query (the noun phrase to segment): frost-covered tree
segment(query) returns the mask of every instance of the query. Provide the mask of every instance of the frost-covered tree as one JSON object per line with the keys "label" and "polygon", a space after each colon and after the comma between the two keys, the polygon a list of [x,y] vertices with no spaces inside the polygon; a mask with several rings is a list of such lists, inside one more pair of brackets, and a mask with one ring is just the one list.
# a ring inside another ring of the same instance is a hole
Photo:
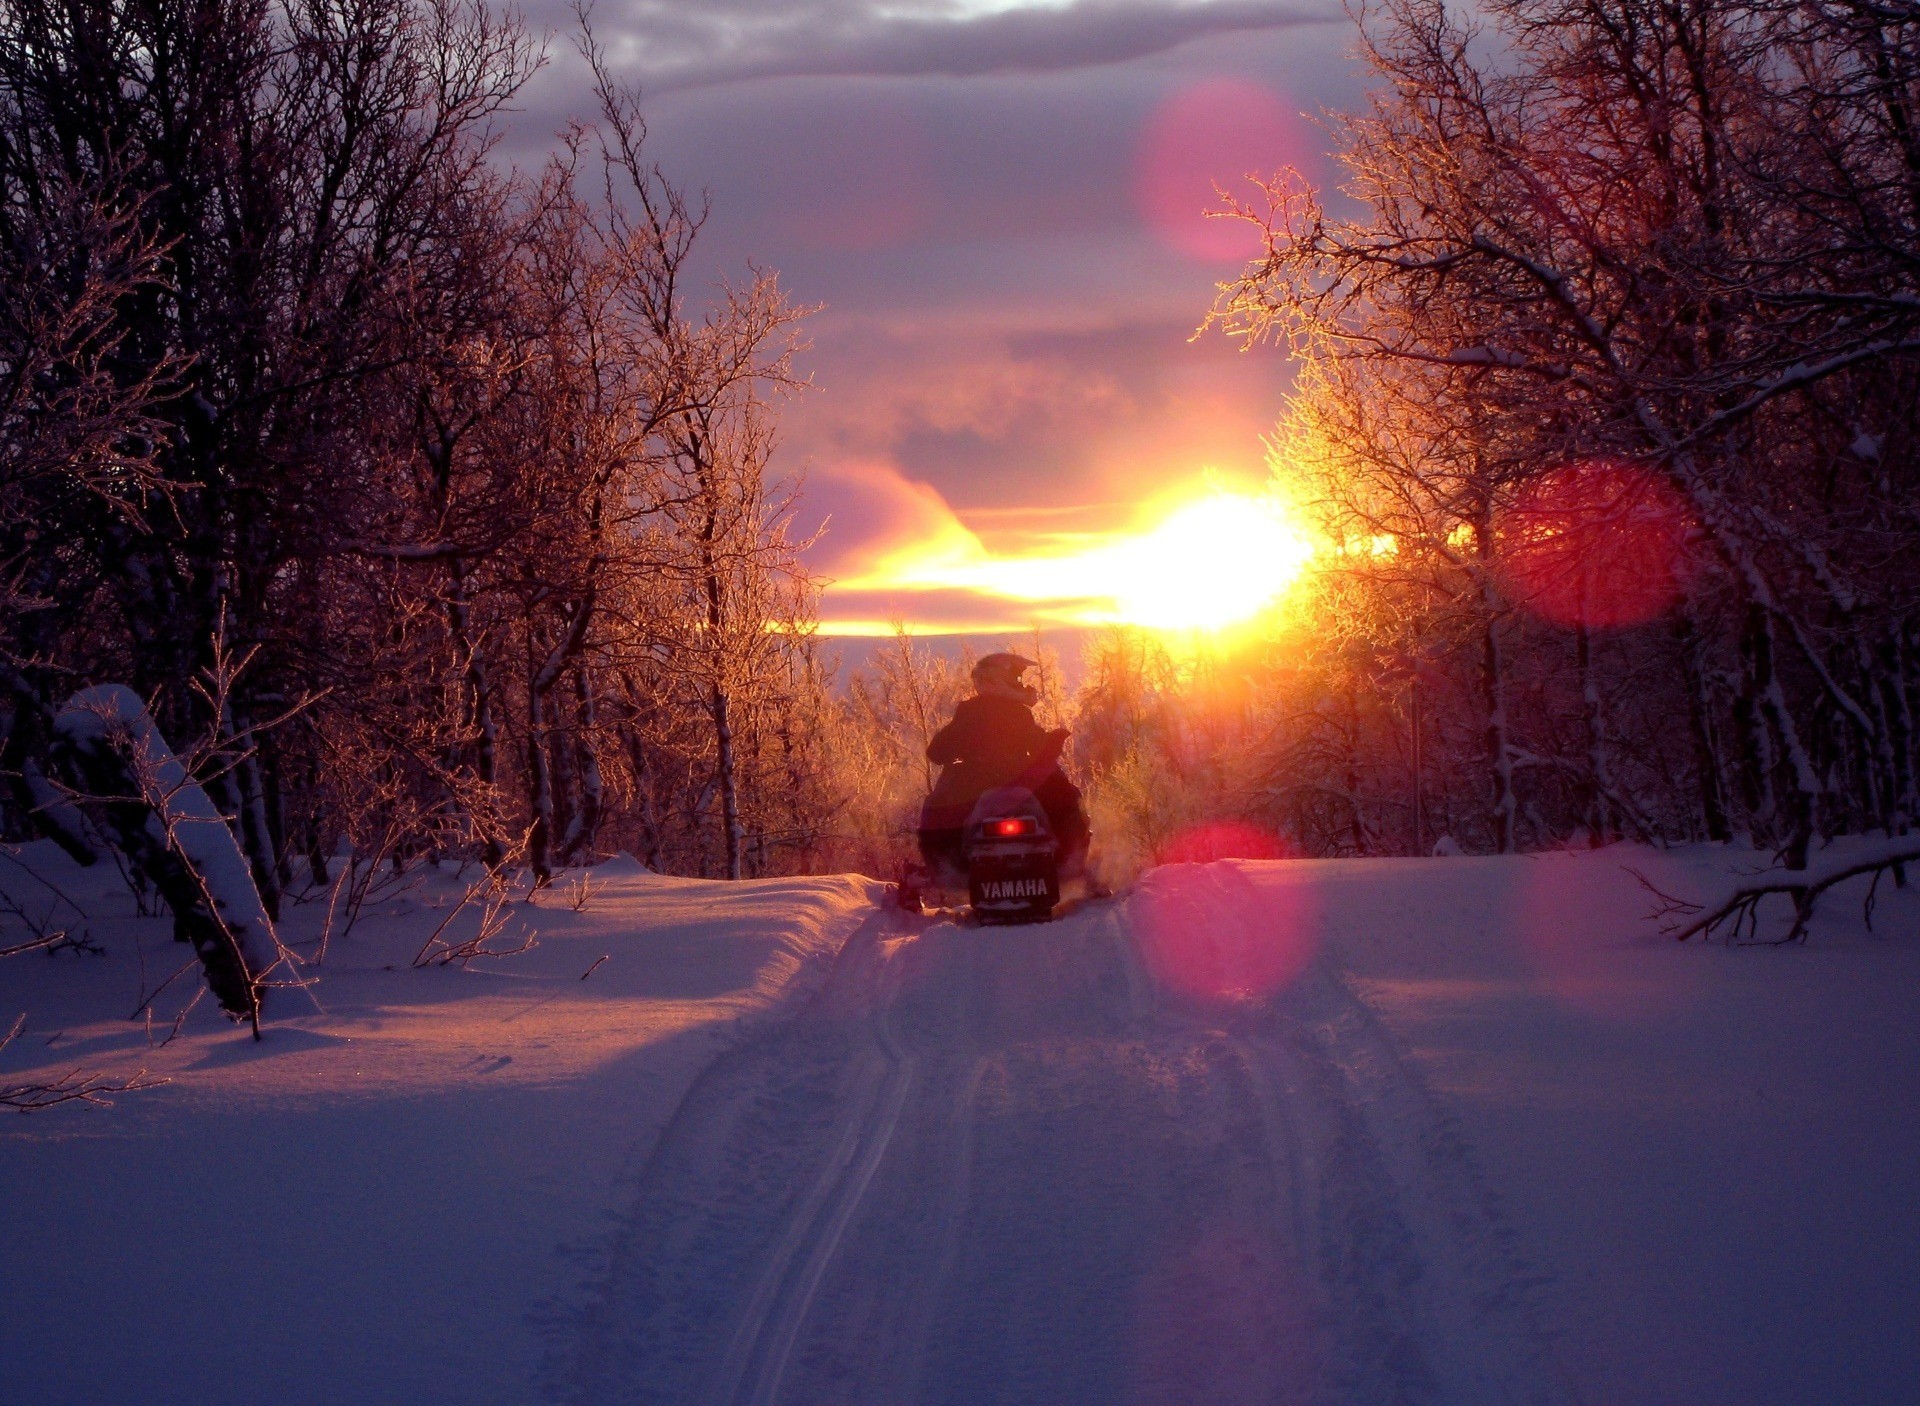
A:
{"label": "frost-covered tree", "polygon": [[107,822],[111,797],[84,794],[101,768],[50,769],[57,704],[89,684],[130,688],[232,830],[269,923],[284,891],[329,881],[343,845],[352,881],[421,859],[530,866],[538,879],[637,839],[653,863],[731,875],[805,863],[814,831],[794,818],[814,796],[824,680],[810,637],[814,596],[786,537],[786,490],[764,482],[773,390],[791,386],[799,315],[768,271],[714,291],[687,276],[705,214],[646,157],[644,125],[583,28],[599,108],[560,134],[553,158],[531,173],[509,170],[495,149],[496,118],[544,57],[519,24],[471,0],[0,0],[0,693],[7,830],[52,833],[80,857],[130,833]]}
{"label": "frost-covered tree", "polygon": [[[1777,7],[1740,0],[1499,0],[1472,18],[1432,0],[1393,0],[1368,17],[1365,52],[1380,82],[1370,105],[1338,126],[1355,217],[1335,216],[1293,180],[1271,184],[1266,257],[1226,292],[1214,316],[1239,336],[1283,340],[1308,368],[1281,437],[1288,461],[1326,465],[1317,499],[1336,537],[1373,533],[1414,572],[1429,572],[1426,638],[1443,641],[1474,594],[1487,786],[1480,828],[1495,848],[1568,834],[1727,832],[1737,822],[1801,865],[1816,832],[1873,825],[1899,830],[1912,818],[1910,643],[1916,591],[1910,501],[1913,352],[1920,350],[1908,112],[1920,89],[1912,18],[1869,6]],[[1682,750],[1622,721],[1669,703],[1687,727]],[[1641,609],[1608,606],[1627,572],[1641,573]]]}

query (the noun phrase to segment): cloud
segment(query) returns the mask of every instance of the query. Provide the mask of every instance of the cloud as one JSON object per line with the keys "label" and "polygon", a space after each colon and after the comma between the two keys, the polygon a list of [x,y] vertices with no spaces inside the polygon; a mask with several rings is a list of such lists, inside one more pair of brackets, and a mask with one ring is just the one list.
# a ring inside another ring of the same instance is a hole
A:
{"label": "cloud", "polygon": [[829,638],[840,638],[890,635],[901,621],[916,635],[1016,635],[1037,627],[1051,630],[1082,627],[1062,626],[1052,613],[1028,603],[981,591],[959,588],[923,588],[896,586],[883,589],[831,591],[822,599],[820,632]]}
{"label": "cloud", "polygon": [[878,458],[848,458],[811,469],[805,485],[808,514],[819,513],[826,525],[811,556],[812,566],[830,580],[856,582],[884,569],[907,552],[944,559],[972,557],[980,551],[980,544],[934,487],[909,479],[896,465]]}
{"label": "cloud", "polygon": [[1093,359],[1058,355],[1042,345],[1023,353],[1010,347],[1010,329],[996,328],[980,332],[904,320],[891,326],[876,321],[849,329],[835,340],[843,370],[841,382],[806,408],[818,412],[815,422],[845,444],[869,450],[891,449],[913,434],[967,435],[998,442],[1039,421],[1083,422],[1133,413],[1133,397],[1112,369]]}
{"label": "cloud", "polygon": [[872,320],[840,325],[822,336],[818,357],[829,369],[819,390],[784,408],[784,463],[808,472],[808,509],[839,503],[824,546],[837,556],[878,509],[860,509],[856,485],[837,476],[843,462],[884,462],[919,485],[931,485],[975,537],[995,552],[1017,550],[1051,534],[1113,531],[1143,501],[1214,470],[1245,484],[1265,479],[1263,436],[1270,428],[1285,385],[1287,363],[1278,356],[1245,356],[1222,337],[1189,342],[1190,322],[953,329],[932,318],[905,317],[891,325]]}
{"label": "cloud", "polygon": [[820,609],[823,633],[835,636],[885,635],[896,620],[906,620],[918,633],[957,634],[1025,628],[1035,616],[1033,605],[1009,600],[985,590],[912,580],[915,570],[964,567],[988,558],[980,539],[964,525],[936,489],[908,478],[897,466],[884,460],[855,458],[816,470],[808,482],[808,505],[827,516],[827,529],[811,556],[826,582]]}
{"label": "cloud", "polygon": [[[807,323],[814,347],[801,362],[817,389],[781,405],[777,469],[806,476],[801,528],[829,523],[807,560],[832,585],[821,605],[825,619],[877,626],[898,615],[927,630],[1020,629],[1037,613],[1033,604],[947,580],[910,579],[909,563],[1034,557],[1132,527],[1144,505],[1194,488],[1209,470],[1244,488],[1265,480],[1263,444],[1290,376],[1283,354],[1242,355],[1223,337],[1188,340],[1232,263],[1184,236],[1214,199],[1213,183],[1296,160],[1299,111],[1347,105],[1358,89],[1336,0],[600,0],[594,26],[616,70],[643,90],[650,157],[714,205],[687,287],[756,266],[776,268],[799,301],[826,307]],[[585,87],[560,0],[530,0],[530,16],[555,28],[554,56],[515,121],[513,152],[531,165],[569,115],[584,115]]]}
{"label": "cloud", "polygon": [[976,633],[1041,625],[1080,628],[1119,621],[1172,628],[1215,628],[1235,624],[1272,607],[1297,577],[1313,547],[1286,507],[1273,499],[1196,484],[1117,532],[1037,534],[1019,550],[991,550],[929,489],[908,483],[890,466],[870,466],[841,478],[840,489],[857,488],[869,502],[888,495],[908,520],[889,524],[906,538],[878,555],[859,554],[869,569],[828,583],[821,602],[821,629],[828,635],[884,634],[896,620],[941,633]]}
{"label": "cloud", "polygon": [[1310,0],[1070,0],[1060,3],[1004,0],[731,0],[691,7],[679,0],[639,0],[618,16],[603,14],[598,21],[615,59],[656,92],[773,76],[972,76],[1001,73],[1053,73],[1143,59],[1210,36],[1274,30],[1341,19],[1339,7]]}

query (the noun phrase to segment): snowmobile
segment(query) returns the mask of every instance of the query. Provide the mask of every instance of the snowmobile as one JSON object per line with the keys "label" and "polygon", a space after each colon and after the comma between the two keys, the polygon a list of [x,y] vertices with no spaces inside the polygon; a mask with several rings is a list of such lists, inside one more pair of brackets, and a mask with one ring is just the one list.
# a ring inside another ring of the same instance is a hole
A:
{"label": "snowmobile", "polygon": [[1014,924],[1047,921],[1060,900],[1059,848],[1046,812],[1033,792],[1023,787],[1009,786],[986,792],[976,804],[963,831],[962,852],[966,865],[965,882],[972,910],[984,924]]}
{"label": "snowmobile", "polygon": [[1061,899],[1060,843],[1046,811],[1031,789],[1017,784],[986,791],[976,802],[962,830],[957,853],[948,853],[926,866],[914,866],[900,880],[897,896],[901,908],[923,912],[936,891],[967,892],[971,919],[982,925],[1026,924],[1049,921]]}

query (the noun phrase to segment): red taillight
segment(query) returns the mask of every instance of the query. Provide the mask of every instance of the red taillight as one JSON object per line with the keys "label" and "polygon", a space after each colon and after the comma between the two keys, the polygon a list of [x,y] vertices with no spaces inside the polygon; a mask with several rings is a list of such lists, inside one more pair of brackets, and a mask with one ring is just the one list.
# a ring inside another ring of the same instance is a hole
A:
{"label": "red taillight", "polygon": [[1034,821],[1029,817],[995,819],[988,822],[989,831],[998,837],[1015,837],[1034,833]]}

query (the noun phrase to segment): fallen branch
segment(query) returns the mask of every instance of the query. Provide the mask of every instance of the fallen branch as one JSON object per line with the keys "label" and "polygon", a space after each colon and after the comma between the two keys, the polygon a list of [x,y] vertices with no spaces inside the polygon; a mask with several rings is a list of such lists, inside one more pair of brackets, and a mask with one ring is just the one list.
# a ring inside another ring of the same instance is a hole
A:
{"label": "fallen branch", "polygon": [[[74,1068],[47,1082],[0,1085],[0,1106],[23,1112],[32,1112],[66,1103],[85,1102],[109,1107],[112,1095],[160,1087],[172,1081],[165,1078],[148,1079],[144,1068],[127,1078],[119,1079]],[[23,1013],[0,1041],[1,1051],[17,1038],[26,1021]]]}
{"label": "fallen branch", "polygon": [[[217,1000],[233,1019],[249,1022],[258,1039],[263,985],[284,954],[236,835],[187,764],[166,742],[139,696],[121,685],[100,685],[77,692],[55,717],[55,757],[76,791],[97,806],[116,847],[163,897],[173,914],[176,938],[192,944]],[[208,698],[217,717],[224,702],[224,671]]]}
{"label": "fallen branch", "polygon": [[[1828,890],[1851,879],[1873,875],[1863,903],[1863,916],[1870,931],[1879,881],[1885,873],[1920,861],[1920,847],[1911,846],[1820,872],[1798,872],[1791,876],[1741,886],[1715,907],[1680,899],[1661,890],[1636,869],[1633,876],[1659,902],[1652,916],[1660,920],[1663,932],[1682,942],[1697,935],[1708,941],[1722,928],[1730,945],[1781,945],[1804,941],[1817,901]],[[1794,919],[1785,934],[1776,938],[1759,938],[1759,911],[1765,900],[1776,895],[1791,899]]]}

